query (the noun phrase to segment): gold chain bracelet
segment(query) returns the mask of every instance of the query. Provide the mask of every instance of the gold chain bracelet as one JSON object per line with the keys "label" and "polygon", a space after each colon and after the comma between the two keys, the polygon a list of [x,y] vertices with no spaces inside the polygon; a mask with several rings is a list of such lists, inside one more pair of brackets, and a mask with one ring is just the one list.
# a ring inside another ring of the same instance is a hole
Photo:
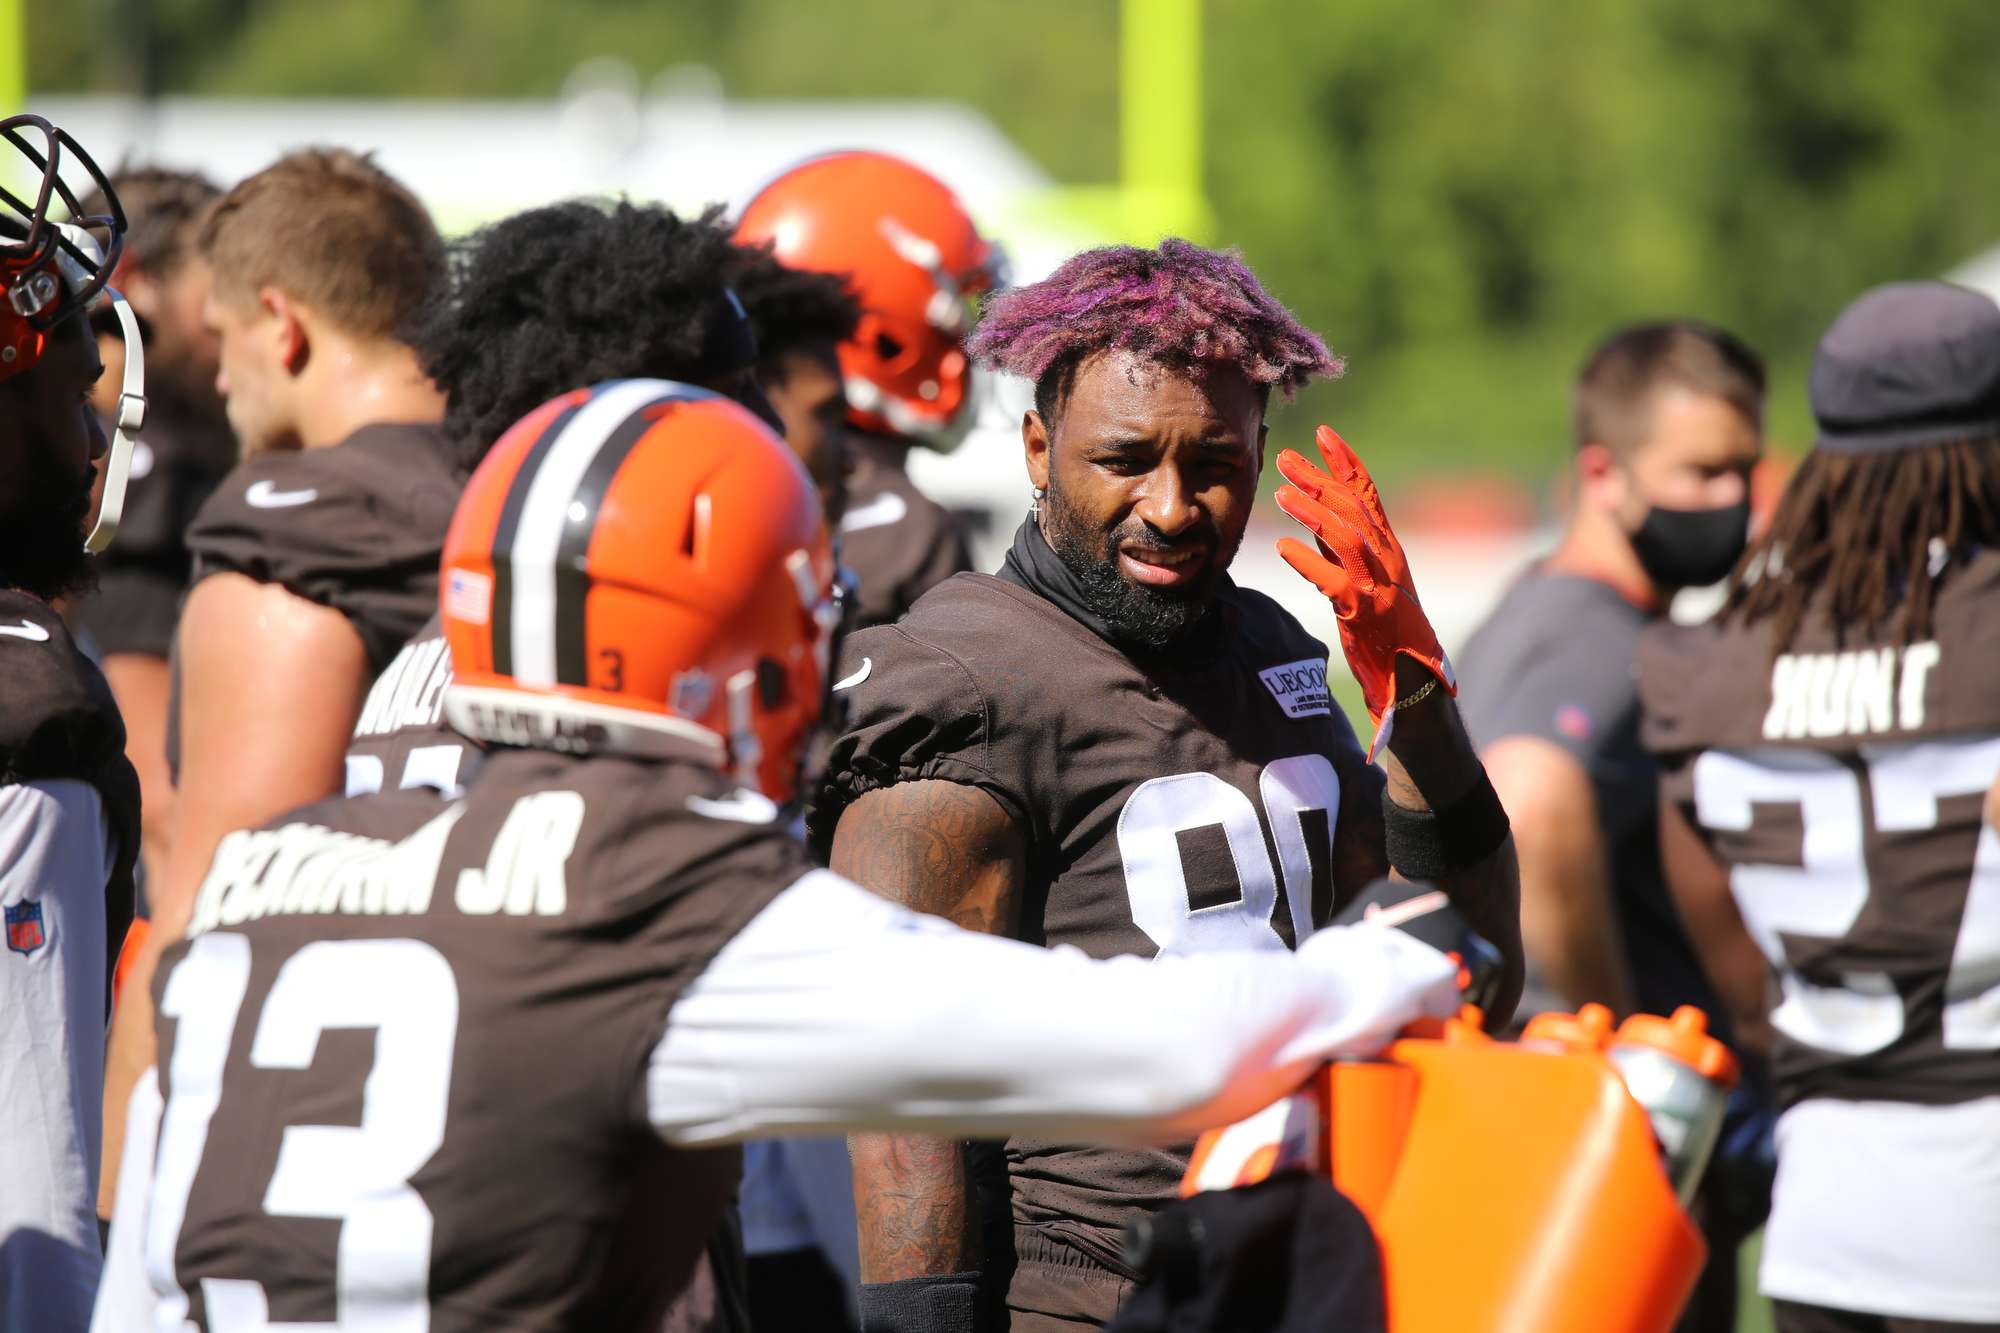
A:
{"label": "gold chain bracelet", "polygon": [[1407,697],[1395,701],[1393,706],[1396,711],[1400,712],[1419,703],[1429,696],[1437,687],[1438,679],[1434,677]]}

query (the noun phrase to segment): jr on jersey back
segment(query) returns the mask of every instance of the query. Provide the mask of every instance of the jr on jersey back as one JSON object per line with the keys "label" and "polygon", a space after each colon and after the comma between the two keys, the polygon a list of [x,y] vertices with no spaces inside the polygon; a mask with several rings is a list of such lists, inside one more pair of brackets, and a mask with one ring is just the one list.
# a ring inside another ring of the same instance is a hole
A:
{"label": "jr on jersey back", "polygon": [[166,954],[157,983],[164,1110],[148,1245],[155,1287],[203,1327],[329,1322],[368,1307],[439,1331],[507,1326],[567,1328],[581,1309],[606,1309],[604,1259],[632,1223],[633,1177],[646,1167],[654,1198],[671,1198],[685,1224],[669,1235],[658,1211],[640,1284],[679,1285],[731,1181],[735,1153],[667,1152],[648,1122],[643,1074],[675,997],[752,916],[811,865],[779,828],[742,816],[727,782],[705,766],[508,751],[495,756],[463,800],[417,789],[329,802],[225,841],[200,892],[190,938]]}

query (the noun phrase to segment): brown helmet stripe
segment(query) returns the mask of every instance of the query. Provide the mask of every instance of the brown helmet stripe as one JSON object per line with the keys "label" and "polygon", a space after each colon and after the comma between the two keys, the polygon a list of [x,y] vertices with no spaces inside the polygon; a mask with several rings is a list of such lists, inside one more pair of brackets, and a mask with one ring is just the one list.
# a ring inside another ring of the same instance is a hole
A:
{"label": "brown helmet stripe", "polygon": [[523,458],[511,482],[497,522],[491,550],[494,582],[490,628],[494,671],[501,675],[513,675],[512,628],[513,591],[512,552],[522,510],[533,478],[544,456],[585,404],[572,404],[553,418]]}
{"label": "brown helmet stripe", "polygon": [[554,620],[557,683],[580,686],[589,685],[586,625],[586,613],[589,585],[588,551],[605,493],[631,450],[657,419],[649,414],[650,403],[636,409],[609,433],[586,469],[567,508],[555,563],[556,596]]}

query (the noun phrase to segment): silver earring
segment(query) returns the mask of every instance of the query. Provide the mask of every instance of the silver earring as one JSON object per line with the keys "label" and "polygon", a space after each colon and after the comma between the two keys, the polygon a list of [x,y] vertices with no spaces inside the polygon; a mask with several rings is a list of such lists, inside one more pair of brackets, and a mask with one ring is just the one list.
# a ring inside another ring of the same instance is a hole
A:
{"label": "silver earring", "polygon": [[1039,517],[1041,502],[1046,496],[1046,490],[1041,487],[1033,487],[1031,491],[1031,515]]}

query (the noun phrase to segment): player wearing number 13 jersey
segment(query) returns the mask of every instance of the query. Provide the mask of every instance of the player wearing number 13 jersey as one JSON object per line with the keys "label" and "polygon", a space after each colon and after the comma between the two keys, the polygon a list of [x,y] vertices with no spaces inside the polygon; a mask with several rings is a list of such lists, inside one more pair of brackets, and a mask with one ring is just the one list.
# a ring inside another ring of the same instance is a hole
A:
{"label": "player wearing number 13 jersey", "polygon": [[[1327,931],[1278,969],[1239,953],[1155,967],[1101,963],[974,935],[904,910],[812,866],[780,811],[800,786],[801,755],[820,719],[840,605],[812,482],[787,447],[737,404],[683,383],[628,379],[568,394],[531,414],[497,443],[463,495],[444,549],[440,608],[456,668],[444,711],[492,754],[456,798],[429,786],[331,800],[225,839],[198,894],[187,938],[165,952],[155,984],[161,1065],[135,1092],[108,1269],[96,1312],[98,1329],[657,1330],[735,1179],[737,1137],[909,1126],[943,1132],[1169,1137],[1241,1115],[1334,1051],[1372,1049],[1419,1012],[1446,1012],[1456,1000],[1452,963],[1397,931],[1369,926]],[[919,977],[1041,998],[1033,1014],[907,1007],[895,992]]]}
{"label": "player wearing number 13 jersey", "polygon": [[[1095,250],[992,302],[971,345],[1002,368],[1036,380],[1036,407],[1022,428],[1037,502],[999,576],[961,575],[930,591],[898,625],[862,629],[847,642],[834,688],[851,709],[811,823],[839,870],[871,889],[981,929],[1105,957],[1182,957],[1243,948],[1280,960],[1390,864],[1443,882],[1496,941],[1517,939],[1505,821],[1490,804],[1468,825],[1457,803],[1491,798],[1450,705],[1449,670],[1409,592],[1407,570],[1358,459],[1328,431],[1321,442],[1338,481],[1292,453],[1281,460],[1291,510],[1322,538],[1318,554],[1292,542],[1288,557],[1336,599],[1348,652],[1388,740],[1392,700],[1407,698],[1390,759],[1412,838],[1440,856],[1386,856],[1383,782],[1327,691],[1327,649],[1272,601],[1227,579],[1261,474],[1265,400],[1336,368],[1323,345],[1268,296],[1237,258],[1172,240],[1157,250]],[[862,1231],[862,1326],[937,1328],[961,1327],[967,1306],[1005,1293],[1014,1333],[1101,1323],[1111,1317],[1136,1276],[1120,1257],[1124,1222],[1175,1197],[1190,1145],[1134,1153],[1037,1133],[1009,1141],[1003,1178],[949,1145],[859,1140],[852,1146]],[[985,1258],[968,1242],[969,1173],[985,1195]],[[994,993],[983,1002],[1010,1008],[1022,1000]],[[938,1289],[956,1286],[956,1312]]]}
{"label": "player wearing number 13 jersey", "polygon": [[1768,1034],[1780,1107],[1778,1173],[1759,1277],[1784,1332],[2000,1326],[2000,851],[1992,819],[2000,780],[2000,311],[1986,296],[1934,282],[1877,288],[1850,307],[1822,340],[1810,383],[1821,435],[1735,581],[1724,612],[1704,627],[1656,629],[1638,656],[1649,744],[1664,757],[1662,849],[1671,884],[1708,970],[1749,1034]]}

